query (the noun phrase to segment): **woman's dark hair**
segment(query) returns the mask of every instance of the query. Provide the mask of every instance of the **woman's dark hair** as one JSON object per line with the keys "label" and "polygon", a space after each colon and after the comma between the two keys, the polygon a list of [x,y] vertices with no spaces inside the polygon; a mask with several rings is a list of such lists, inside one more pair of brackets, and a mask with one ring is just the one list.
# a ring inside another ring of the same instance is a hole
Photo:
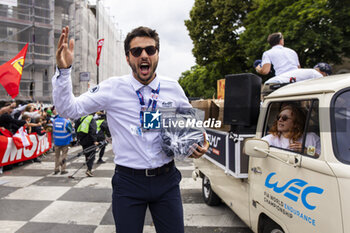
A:
{"label": "woman's dark hair", "polygon": [[[302,137],[304,131],[305,121],[305,117],[306,119],[304,112],[297,106],[290,104],[282,106],[280,112],[289,109],[291,112],[293,124],[293,128],[290,130],[291,134],[289,135],[291,135],[289,139],[296,141],[300,138]],[[273,124],[270,130],[269,129],[269,133],[275,136],[281,136],[281,132],[278,131],[277,127],[278,119],[276,119]]]}
{"label": "woman's dark hair", "polygon": [[156,43],[156,46],[155,46],[158,50],[159,52],[159,37],[157,32],[156,31],[149,28],[147,27],[141,26],[139,27],[134,29],[130,32],[127,35],[127,36],[124,41],[124,48],[126,56],[128,56],[130,48],[130,42],[136,37],[148,37],[154,39]]}

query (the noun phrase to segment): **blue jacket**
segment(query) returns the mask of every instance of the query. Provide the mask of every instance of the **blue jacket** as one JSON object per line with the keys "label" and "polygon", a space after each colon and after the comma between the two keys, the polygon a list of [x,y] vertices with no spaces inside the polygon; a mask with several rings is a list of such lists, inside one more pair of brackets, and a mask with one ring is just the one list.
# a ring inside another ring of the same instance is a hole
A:
{"label": "blue jacket", "polygon": [[58,116],[54,119],[53,126],[53,132],[54,144],[58,146],[62,146],[69,145],[72,140],[72,133],[71,135],[72,130],[72,126],[69,120],[66,119],[59,116]]}

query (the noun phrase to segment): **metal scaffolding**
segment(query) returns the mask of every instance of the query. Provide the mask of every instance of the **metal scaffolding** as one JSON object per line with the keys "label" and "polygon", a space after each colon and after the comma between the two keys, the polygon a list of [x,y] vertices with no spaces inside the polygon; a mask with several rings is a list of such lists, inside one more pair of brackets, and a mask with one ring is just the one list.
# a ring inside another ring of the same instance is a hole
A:
{"label": "metal scaffolding", "polygon": [[[20,92],[17,99],[31,99],[37,96],[44,97],[50,96],[50,92],[48,80],[53,68],[53,59],[52,59],[54,40],[53,40],[54,0],[17,0],[17,6],[9,6],[0,4],[0,59],[1,65],[11,59],[23,48],[26,43],[29,43],[26,60],[20,85]],[[2,99],[9,98],[5,90],[1,86],[0,91],[0,95]]]}
{"label": "metal scaffolding", "polygon": [[[55,71],[55,51],[62,28],[67,25],[70,27],[70,37],[75,39],[75,55],[72,74],[73,90],[74,94],[78,95],[86,91],[89,86],[97,83],[97,71],[99,74],[99,82],[110,76],[117,75],[121,75],[129,72],[128,66],[125,61],[125,56],[122,47],[122,38],[120,30],[117,29],[115,23],[111,20],[102,4],[98,4],[90,7],[87,0],[17,0],[17,6],[12,6],[0,4],[0,65],[10,60],[23,48],[26,43],[29,43],[25,64],[20,85],[20,93],[15,99],[51,102],[51,95],[52,91],[51,82],[51,78]],[[97,39],[105,37],[105,44],[102,50],[100,70],[95,64],[97,52]],[[0,100],[7,100],[11,99],[7,94],[4,88],[0,85]],[[88,79],[82,78],[82,74],[89,75]]]}

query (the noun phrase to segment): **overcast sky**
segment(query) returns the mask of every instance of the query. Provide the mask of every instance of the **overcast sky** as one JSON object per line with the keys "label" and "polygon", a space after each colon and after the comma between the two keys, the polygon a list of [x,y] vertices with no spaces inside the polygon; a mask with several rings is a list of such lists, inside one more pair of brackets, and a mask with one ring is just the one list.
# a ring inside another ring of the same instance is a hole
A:
{"label": "overcast sky", "polygon": [[124,36],[133,29],[139,26],[147,26],[157,31],[160,37],[160,57],[157,72],[162,75],[177,79],[180,77],[181,73],[189,69],[196,63],[191,51],[193,46],[187,30],[184,24],[184,20],[189,18],[189,13],[194,3],[194,0],[108,0],[102,0],[103,5],[110,8],[110,13],[115,19]]}

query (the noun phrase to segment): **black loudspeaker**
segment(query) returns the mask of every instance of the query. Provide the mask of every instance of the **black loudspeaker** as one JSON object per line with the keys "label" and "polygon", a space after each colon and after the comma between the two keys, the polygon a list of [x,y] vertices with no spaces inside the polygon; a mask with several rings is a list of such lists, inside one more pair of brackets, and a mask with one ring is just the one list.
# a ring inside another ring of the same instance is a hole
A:
{"label": "black loudspeaker", "polygon": [[261,85],[262,81],[260,77],[256,75],[249,73],[245,73],[243,74],[230,74],[225,76],[225,91],[224,114],[224,124],[228,124],[234,126],[243,126],[245,127],[256,126],[258,118],[260,106],[260,99]]}

